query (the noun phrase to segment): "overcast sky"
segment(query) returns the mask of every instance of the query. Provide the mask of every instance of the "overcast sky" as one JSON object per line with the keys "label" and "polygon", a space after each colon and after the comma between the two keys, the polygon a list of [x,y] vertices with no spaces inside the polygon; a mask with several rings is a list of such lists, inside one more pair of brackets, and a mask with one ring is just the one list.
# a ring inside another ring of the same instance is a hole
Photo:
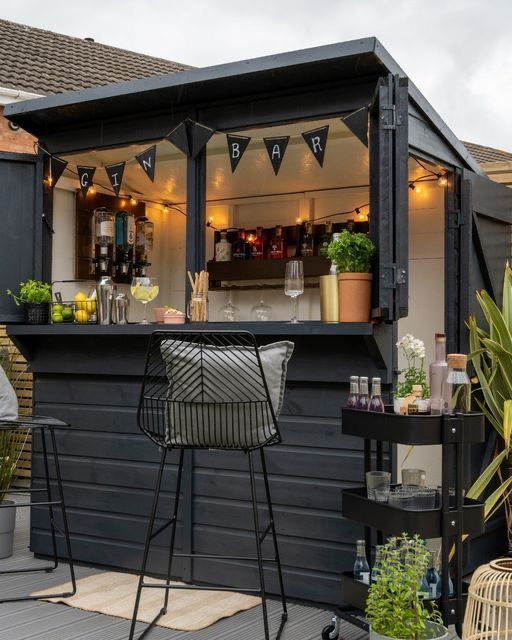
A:
{"label": "overcast sky", "polygon": [[204,66],[369,36],[377,36],[459,138],[512,151],[512,127],[510,123],[512,88],[512,0],[242,0],[88,0],[81,2],[66,0],[5,0],[1,3],[0,16],[6,19],[78,37],[91,37],[100,42],[198,66]]}

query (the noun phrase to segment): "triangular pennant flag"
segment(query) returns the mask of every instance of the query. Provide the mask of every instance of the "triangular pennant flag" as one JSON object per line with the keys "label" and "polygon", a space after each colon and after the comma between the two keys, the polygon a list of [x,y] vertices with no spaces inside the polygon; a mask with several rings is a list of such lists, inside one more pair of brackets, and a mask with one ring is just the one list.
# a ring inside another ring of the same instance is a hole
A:
{"label": "triangular pennant flag", "polygon": [[278,175],[290,137],[288,136],[282,136],[280,137],[263,138],[264,143],[265,145],[271,162],[276,176]]}
{"label": "triangular pennant flag", "polygon": [[321,167],[323,167],[324,158],[328,135],[329,125],[327,125],[322,127],[302,133],[304,139],[309,148]]}
{"label": "triangular pennant flag", "polygon": [[135,156],[137,160],[145,172],[152,182],[154,182],[155,173],[156,155],[156,145],[154,145],[139,154]]}
{"label": "triangular pennant flag", "polygon": [[188,157],[191,153],[191,147],[189,139],[189,134],[188,129],[185,122],[183,122],[178,125],[175,128],[170,134],[166,136],[166,139],[175,146],[181,151]]}
{"label": "triangular pennant flag", "polygon": [[340,119],[344,125],[366,146],[368,146],[368,109],[361,109]]}
{"label": "triangular pennant flag", "polygon": [[192,122],[190,125],[192,145],[191,156],[193,159],[201,152],[215,132],[215,130],[208,127],[197,122]]}
{"label": "triangular pennant flag", "polygon": [[50,172],[51,184],[50,186],[54,187],[62,175],[65,169],[68,164],[68,162],[60,158],[55,156],[51,156],[50,163]]}
{"label": "triangular pennant flag", "polygon": [[242,157],[248,146],[251,139],[250,137],[227,134],[227,138],[228,150],[232,172],[234,173]]}
{"label": "triangular pennant flag", "polygon": [[83,197],[85,198],[89,189],[93,183],[93,178],[96,168],[97,167],[83,166],[77,166],[77,171],[79,176],[80,186],[82,193]]}
{"label": "triangular pennant flag", "polygon": [[105,166],[105,170],[116,196],[118,196],[121,188],[126,162],[121,162],[111,165]]}

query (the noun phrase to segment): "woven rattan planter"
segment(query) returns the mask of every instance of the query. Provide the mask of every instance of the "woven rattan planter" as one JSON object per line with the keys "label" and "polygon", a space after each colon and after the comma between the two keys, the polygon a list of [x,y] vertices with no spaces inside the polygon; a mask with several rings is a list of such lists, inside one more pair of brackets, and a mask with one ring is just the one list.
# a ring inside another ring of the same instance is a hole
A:
{"label": "woven rattan planter", "polygon": [[471,581],[463,628],[463,640],[512,640],[512,559],[502,558],[480,567],[475,572]]}

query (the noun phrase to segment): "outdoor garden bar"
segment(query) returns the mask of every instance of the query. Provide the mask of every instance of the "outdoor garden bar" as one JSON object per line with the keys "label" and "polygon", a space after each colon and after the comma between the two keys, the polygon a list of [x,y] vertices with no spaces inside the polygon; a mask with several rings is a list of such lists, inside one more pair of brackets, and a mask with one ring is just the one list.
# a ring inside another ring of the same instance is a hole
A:
{"label": "outdoor garden bar", "polygon": [[[441,484],[452,463],[441,450],[442,436],[382,438],[351,415],[341,424],[351,376],[380,377],[384,401],[390,404],[398,368],[397,339],[408,332],[426,341],[426,362],[434,360],[434,333],[445,333],[447,353],[469,353],[466,320],[476,308],[475,290],[482,287],[500,301],[505,261],[510,257],[512,191],[489,180],[469,153],[375,37],[9,104],[4,115],[37,138],[37,156],[0,153],[0,187],[4,195],[0,260],[0,318],[34,374],[34,413],[53,416],[71,425],[57,434],[73,552],[76,561],[138,571],[158,467],[159,451],[137,428],[137,410],[149,338],[156,328],[178,333],[188,329],[253,332],[259,345],[288,339],[294,344],[279,423],[283,443],[268,448],[267,460],[287,596],[334,607],[342,605],[341,574],[353,569],[356,541],[364,537],[355,488],[364,484],[363,473],[373,459],[396,473],[409,444],[418,444],[407,466],[426,468],[430,483]],[[186,450],[177,540],[178,551],[243,556],[254,551],[244,458],[225,451]],[[339,285],[325,246],[346,231],[369,237],[377,247],[371,261],[371,300],[360,317],[347,317],[360,294],[351,293],[350,304],[333,303]],[[241,561],[199,557],[174,563],[173,577],[189,582],[241,587],[257,570]],[[53,283],[52,307],[47,324],[25,324],[22,308],[3,293],[32,278]],[[501,519],[480,527],[475,518],[474,535],[464,546],[464,571],[470,571],[505,548]],[[466,485],[479,472],[486,449],[479,428],[457,450]],[[46,511],[32,508],[31,547],[36,555],[51,555],[51,538]],[[305,282],[298,303],[299,322],[292,322],[285,264],[300,259]],[[115,283],[116,324],[106,319],[101,299],[90,294],[97,282]],[[178,453],[172,452],[164,475],[162,514],[175,490]],[[160,575],[167,559],[166,541],[158,542],[149,570]],[[42,482],[42,457],[36,440],[33,458],[33,484]],[[143,295],[131,285],[132,277],[156,278]],[[279,593],[277,573],[269,568],[268,592]],[[371,526],[386,531],[386,522],[375,511]],[[445,535],[437,520],[430,537]],[[186,313],[192,321],[181,326]]]}

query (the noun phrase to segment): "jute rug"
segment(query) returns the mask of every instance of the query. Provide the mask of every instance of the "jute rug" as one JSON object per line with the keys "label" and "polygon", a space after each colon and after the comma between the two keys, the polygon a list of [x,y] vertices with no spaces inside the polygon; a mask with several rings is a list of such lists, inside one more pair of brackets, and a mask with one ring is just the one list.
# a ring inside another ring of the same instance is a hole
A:
{"label": "jute rug", "polygon": [[[233,592],[176,589],[170,591],[168,612],[158,620],[158,625],[178,631],[197,631],[205,628],[222,619],[262,604],[260,598]],[[128,619],[132,618],[138,580],[138,576],[117,572],[105,572],[77,580],[77,595],[65,599],[59,598],[49,599],[48,602],[61,603],[80,609]],[[143,589],[137,621],[149,623],[163,606],[164,589],[151,589]],[[66,583],[55,588],[55,590],[65,592],[71,590],[71,583]],[[146,578],[147,583],[164,583],[159,580]],[[31,595],[39,595],[42,591]]]}

